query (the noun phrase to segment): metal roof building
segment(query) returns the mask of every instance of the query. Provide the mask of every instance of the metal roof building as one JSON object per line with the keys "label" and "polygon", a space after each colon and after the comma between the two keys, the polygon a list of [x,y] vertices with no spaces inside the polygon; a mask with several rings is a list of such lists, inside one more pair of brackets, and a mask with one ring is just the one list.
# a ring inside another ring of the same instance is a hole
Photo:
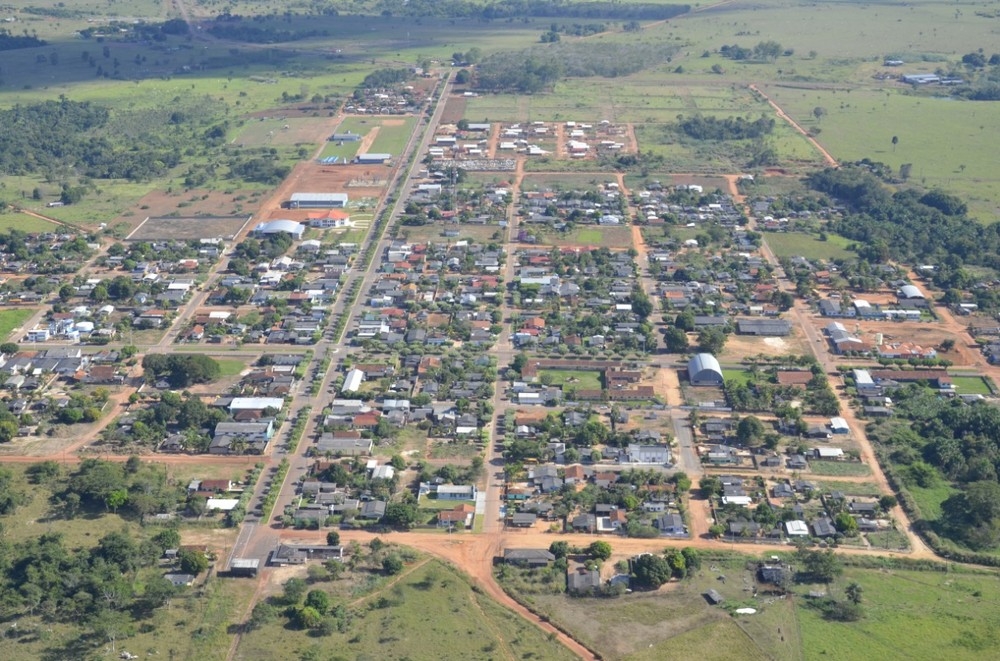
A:
{"label": "metal roof building", "polygon": [[898,298],[905,299],[924,299],[925,297],[919,288],[913,285],[904,285],[898,290],[897,294]]}
{"label": "metal roof building", "polygon": [[360,386],[364,381],[365,377],[365,373],[363,371],[356,369],[352,369],[347,374],[344,381],[342,389],[341,389],[343,393],[355,392],[359,390]]}
{"label": "metal roof building", "polygon": [[290,220],[272,220],[258,225],[253,230],[254,234],[265,235],[279,233],[286,233],[291,235],[296,239],[301,239],[305,229],[304,225],[298,222]]}
{"label": "metal roof building", "polygon": [[724,379],[720,364],[714,356],[708,353],[700,353],[691,358],[688,364],[688,374],[691,384],[697,386],[722,386]]}
{"label": "metal roof building", "polygon": [[293,193],[289,199],[288,206],[294,209],[303,208],[342,208],[346,207],[349,199],[347,193]]}

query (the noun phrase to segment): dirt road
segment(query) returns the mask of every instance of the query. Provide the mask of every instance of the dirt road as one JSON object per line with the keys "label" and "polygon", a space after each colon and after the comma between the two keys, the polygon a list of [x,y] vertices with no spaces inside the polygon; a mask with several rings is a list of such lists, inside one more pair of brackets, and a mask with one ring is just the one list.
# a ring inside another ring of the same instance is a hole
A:
{"label": "dirt road", "polygon": [[749,88],[767,102],[775,111],[778,116],[806,138],[823,157],[828,166],[837,167],[840,165],[825,148],[793,119],[783,111],[784,110],[754,84],[750,84]]}

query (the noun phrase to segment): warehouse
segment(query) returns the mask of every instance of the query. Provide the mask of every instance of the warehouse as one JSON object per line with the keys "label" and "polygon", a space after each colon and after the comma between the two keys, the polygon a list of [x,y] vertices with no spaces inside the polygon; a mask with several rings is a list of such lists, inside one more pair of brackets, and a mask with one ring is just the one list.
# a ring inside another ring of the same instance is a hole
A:
{"label": "warehouse", "polygon": [[345,193],[293,193],[288,202],[288,207],[294,209],[346,208],[348,202],[348,195]]}
{"label": "warehouse", "polygon": [[384,164],[392,158],[391,154],[387,153],[365,153],[363,154],[358,154],[355,159],[355,162],[359,164],[369,164],[371,165]]}
{"label": "warehouse", "polygon": [[695,386],[722,386],[724,379],[723,374],[719,363],[715,357],[708,353],[701,353],[694,356],[690,361],[688,365],[688,373],[691,384]]}
{"label": "warehouse", "polygon": [[281,233],[285,233],[289,234],[296,240],[301,239],[305,228],[303,224],[290,220],[275,220],[266,222],[260,224],[254,228],[253,233],[257,235],[267,235]]}

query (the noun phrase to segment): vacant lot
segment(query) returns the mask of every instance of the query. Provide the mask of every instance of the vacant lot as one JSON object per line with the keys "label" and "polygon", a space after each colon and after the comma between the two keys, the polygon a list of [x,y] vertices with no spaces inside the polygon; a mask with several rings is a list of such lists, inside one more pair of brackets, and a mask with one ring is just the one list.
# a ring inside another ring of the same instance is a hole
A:
{"label": "vacant lot", "polygon": [[632,247],[632,239],[631,228],[627,226],[586,226],[575,228],[569,232],[542,231],[538,232],[540,243],[547,245],[564,246],[583,246],[606,247],[612,249],[626,249]]}
{"label": "vacant lot", "polygon": [[569,659],[573,656],[556,642],[550,641],[536,628],[480,594],[473,592],[464,575],[437,561],[429,561],[404,574],[398,581],[372,576],[374,589],[365,590],[363,599],[354,598],[339,585],[353,578],[316,585],[330,594],[333,605],[342,604],[348,608],[347,625],[325,637],[318,637],[283,626],[284,617],[244,636],[237,654],[238,659],[297,658],[310,648],[334,650],[345,659],[475,659],[512,658]]}
{"label": "vacant lot", "polygon": [[330,118],[317,118],[283,117],[265,118],[250,118],[231,143],[242,147],[285,146],[306,145],[315,146],[331,132],[337,120]]}
{"label": "vacant lot", "polygon": [[16,329],[21,327],[36,311],[34,308],[8,308],[0,310],[0,341],[5,340]]}
{"label": "vacant lot", "polygon": [[813,461],[809,463],[810,471],[815,475],[829,476],[834,477],[863,477],[871,474],[871,470],[867,464],[860,462],[820,461]]}
{"label": "vacant lot", "polygon": [[827,259],[847,259],[854,255],[846,248],[851,241],[834,234],[826,234],[826,240],[821,240],[815,236],[798,232],[780,233],[769,232],[764,234],[764,240],[778,258],[800,256],[810,260]]}
{"label": "vacant lot", "polygon": [[239,232],[250,220],[249,216],[243,217],[151,217],[144,220],[127,238],[136,241],[177,240],[191,240],[219,238],[229,240],[236,236]]}
{"label": "vacant lot", "polygon": [[578,389],[601,389],[602,385],[599,371],[579,370],[540,370],[539,377],[543,383],[550,380],[551,385],[566,387],[572,387]]}
{"label": "vacant lot", "polygon": [[[743,588],[754,576],[746,567],[746,557],[728,555],[703,562],[702,569],[689,579],[668,584],[653,592],[637,591],[617,599],[605,600],[571,598],[564,595],[537,594],[530,597],[536,607],[608,659],[720,659],[777,659],[790,661],[802,658],[795,628],[787,625],[794,617],[792,603],[763,597],[754,599]],[[760,612],[753,618],[734,619],[722,608],[709,606],[702,594],[709,589],[716,589],[723,595],[728,605],[754,607]]]}

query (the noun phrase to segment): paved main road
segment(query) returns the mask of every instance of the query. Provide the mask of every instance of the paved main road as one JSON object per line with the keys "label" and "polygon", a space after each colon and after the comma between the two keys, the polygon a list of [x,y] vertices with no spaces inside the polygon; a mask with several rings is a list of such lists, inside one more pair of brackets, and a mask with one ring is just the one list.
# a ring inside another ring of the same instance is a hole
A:
{"label": "paved main road", "polygon": [[[288,460],[289,468],[281,484],[272,485],[268,482],[277,466],[272,464],[258,483],[251,505],[251,513],[260,505],[269,489],[279,490],[270,521],[260,521],[252,513],[244,525],[251,527],[251,533],[244,535],[242,531],[230,557],[257,557],[264,565],[271,550],[277,545],[280,526],[273,521],[281,517],[286,507],[298,503],[298,486],[313,462],[307,454],[317,430],[323,409],[334,397],[332,386],[342,360],[353,351],[344,337],[334,337],[333,322],[341,316],[358,314],[361,309],[348,309],[346,292],[360,282],[360,296],[364,296],[377,278],[382,255],[389,245],[387,229],[392,226],[405,206],[405,199],[421,167],[421,160],[415,156],[410,167],[405,167],[411,157],[425,152],[442,114],[451,82],[451,73],[438,85],[437,94],[430,102],[432,110],[427,122],[420,122],[399,158],[399,165],[387,190],[387,195],[395,199],[386,222],[380,225],[378,231],[369,236],[361,254],[374,242],[375,257],[364,271],[354,275],[343,288],[331,310],[330,323],[320,341],[313,347],[314,352],[306,371],[306,378],[300,382],[292,398],[280,438],[272,444],[269,451]],[[295,453],[287,453],[289,438],[295,420],[305,409],[309,409],[307,423]],[[314,379],[319,379],[321,387],[313,394],[311,388]],[[324,362],[328,357],[330,361],[324,369]]]}

